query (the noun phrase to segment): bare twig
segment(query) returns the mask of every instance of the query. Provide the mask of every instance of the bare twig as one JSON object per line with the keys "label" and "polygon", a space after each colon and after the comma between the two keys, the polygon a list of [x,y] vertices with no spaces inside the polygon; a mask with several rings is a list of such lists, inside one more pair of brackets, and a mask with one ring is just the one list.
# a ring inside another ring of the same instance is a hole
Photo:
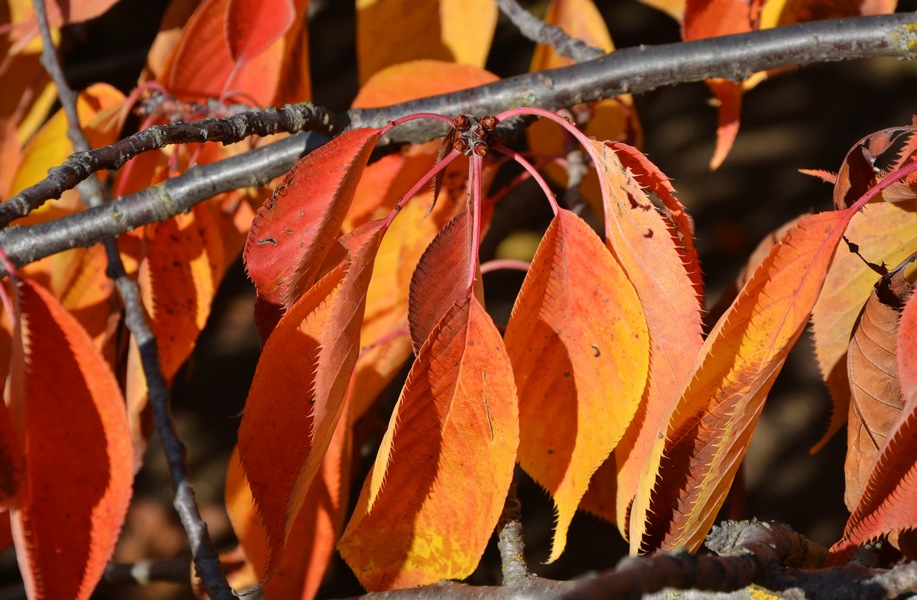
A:
{"label": "bare twig", "polygon": [[501,11],[506,15],[525,37],[538,43],[551,45],[558,55],[570,58],[577,62],[592,60],[604,54],[602,50],[591,46],[582,41],[572,37],[558,27],[545,23],[520,6],[516,0],[496,0]]}
{"label": "bare twig", "polygon": [[498,548],[500,552],[503,577],[503,586],[512,588],[523,586],[532,579],[530,575],[525,561],[524,552],[525,547],[521,521],[521,505],[517,494],[518,478],[514,477],[497,527],[498,541]]}
{"label": "bare twig", "polygon": [[[7,253],[12,263],[18,267],[71,248],[91,245],[150,223],[163,221],[188,210],[194,205],[228,190],[247,187],[261,187],[290,169],[300,157],[324,143],[328,139],[318,134],[301,134],[253,151],[218,162],[193,168],[178,176],[100,207],[93,208],[52,221],[30,226],[9,227],[0,231],[0,245]],[[0,275],[6,274],[0,266]]]}
{"label": "bare twig", "polygon": [[[156,341],[148,325],[138,286],[127,276],[115,240],[110,238],[105,240],[109,276],[113,279],[124,303],[126,325],[133,335],[139,348],[144,373],[153,409],[155,425],[163,443],[175,492],[174,504],[188,537],[195,563],[201,576],[203,586],[214,600],[230,600],[234,597],[199,512],[192,490],[183,446],[177,437],[171,417],[170,394],[160,366]],[[89,152],[91,147],[81,128],[76,107],[77,97],[65,80],[50,33],[44,0],[32,0],[43,42],[42,62],[57,87],[61,103],[67,117],[69,138],[77,152]],[[108,194],[95,174],[90,174],[82,183],[93,206],[102,206]]]}
{"label": "bare twig", "polygon": [[[215,119],[154,127],[91,154],[78,153],[50,173],[49,177],[0,206],[0,227],[49,199],[56,197],[96,170],[118,168],[135,155],[171,143],[218,141],[228,143],[252,135],[264,135],[280,131],[294,132],[307,129],[335,134],[353,127],[381,127],[388,121],[415,112],[431,112],[448,115],[465,114],[493,114],[512,107],[534,105],[553,110],[583,102],[648,91],[664,86],[714,77],[741,80],[758,71],[784,66],[801,66],[879,56],[905,58],[917,57],[917,14],[907,13],[812,22],[736,35],[657,46],[622,49],[590,61],[562,68],[512,77],[484,86],[381,108],[352,110],[334,115],[307,104],[240,114],[228,119]],[[417,120],[394,129],[382,142],[424,142],[444,133],[442,124]]]}
{"label": "bare twig", "polygon": [[92,174],[101,170],[117,170],[129,160],[145,152],[160,149],[171,144],[211,142],[234,143],[255,135],[264,136],[277,133],[310,130],[329,132],[335,130],[327,112],[310,104],[300,104],[241,113],[225,119],[210,119],[153,126],[106,147],[93,150],[79,150],[63,164],[50,170],[47,178],[24,190],[0,206],[0,226],[26,215],[49,199],[61,197],[62,192],[72,188]]}

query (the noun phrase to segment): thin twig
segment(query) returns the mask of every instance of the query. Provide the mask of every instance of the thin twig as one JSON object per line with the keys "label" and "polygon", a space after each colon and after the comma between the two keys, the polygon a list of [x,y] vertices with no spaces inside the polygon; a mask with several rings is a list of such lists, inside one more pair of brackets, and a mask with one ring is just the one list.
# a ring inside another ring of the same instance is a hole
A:
{"label": "thin twig", "polygon": [[[872,57],[914,58],[917,54],[917,15],[912,13],[819,21],[697,41],[622,49],[593,60],[558,69],[516,76],[472,89],[374,109],[355,109],[335,115],[309,104],[245,113],[230,118],[157,126],[131,136],[114,145],[87,153],[77,153],[62,165],[51,170],[47,178],[0,205],[0,227],[24,215],[50,198],[56,198],[93,172],[104,169],[115,170],[135,155],[171,143],[218,141],[229,143],[253,135],[311,130],[337,134],[348,128],[384,126],[388,121],[421,111],[447,115],[468,114],[495,114],[512,107],[533,106],[554,110],[583,102],[648,91],[664,86],[716,77],[742,81],[755,72],[780,67],[808,65]],[[381,143],[423,142],[443,134],[444,128],[441,123],[415,120],[391,131]]]}
{"label": "thin twig", "polygon": [[496,0],[498,6],[524,36],[537,43],[550,45],[558,55],[572,59],[577,62],[582,62],[594,59],[605,54],[602,50],[591,46],[582,41],[570,36],[560,28],[546,23],[536,17],[520,6],[516,0]]}
{"label": "thin twig", "polygon": [[[89,246],[147,224],[164,221],[188,210],[193,206],[223,192],[239,188],[263,186],[292,168],[298,159],[327,141],[326,137],[313,133],[293,136],[274,144],[214,163],[192,168],[180,175],[100,207],[92,208],[51,221],[35,225],[10,227],[0,230],[0,246],[7,252],[11,263],[19,267],[68,249]],[[0,266],[0,276],[5,275],[5,270]]]}
{"label": "thin twig", "polygon": [[[193,557],[205,589],[214,600],[230,600],[234,597],[199,512],[192,490],[183,446],[177,436],[171,416],[170,395],[160,364],[156,341],[149,327],[137,284],[127,276],[115,240],[111,238],[104,240],[108,263],[108,274],[114,281],[125,307],[125,324],[134,336],[139,349],[157,430],[162,440],[175,492],[174,504],[188,537]],[[91,147],[81,128],[76,107],[77,96],[66,82],[50,33],[44,0],[32,0],[43,42],[42,62],[58,89],[58,94],[68,122],[67,133],[76,151],[86,153]],[[91,205],[100,206],[106,201],[107,192],[95,175],[91,173],[83,182]]]}
{"label": "thin twig", "polygon": [[503,579],[502,586],[513,588],[526,585],[531,579],[524,556],[525,547],[521,520],[521,505],[517,493],[518,479],[514,476],[505,503],[504,508],[497,526],[498,544],[501,560]]}

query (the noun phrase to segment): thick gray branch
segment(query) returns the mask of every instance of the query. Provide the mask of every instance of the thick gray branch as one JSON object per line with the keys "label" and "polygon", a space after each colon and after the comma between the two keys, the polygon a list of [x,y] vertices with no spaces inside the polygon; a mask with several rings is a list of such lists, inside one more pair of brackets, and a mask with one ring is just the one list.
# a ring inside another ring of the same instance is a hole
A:
{"label": "thick gray branch", "polygon": [[[187,126],[188,141],[202,141],[202,131],[223,131],[230,140],[241,135],[238,123],[261,123],[267,128],[278,126],[270,120],[293,118],[299,109],[303,115],[283,125],[288,131],[303,127],[338,132],[346,128],[383,126],[389,120],[416,112],[434,112],[442,114],[494,114],[514,106],[537,106],[554,110],[586,101],[648,91],[659,87],[712,77],[741,79],[757,71],[784,66],[801,66],[833,61],[880,56],[906,58],[917,56],[917,15],[910,13],[815,22],[719,38],[657,46],[622,49],[594,60],[560,69],[517,76],[485,86],[377,109],[352,110],[333,117],[309,105],[235,116],[230,119],[164,126],[153,141],[137,142],[152,133],[140,132],[109,148],[92,151],[101,153],[89,162],[86,153],[75,155],[46,179],[0,207],[0,226],[61,193],[95,170],[115,168],[144,149],[160,147],[171,126],[181,133]],[[146,214],[146,222],[118,214],[93,213],[92,218],[81,217],[76,224],[72,216],[40,229],[36,227],[0,236],[0,244],[17,266],[67,248],[91,244],[147,222],[165,219],[179,211],[169,209],[169,205],[188,207],[185,197],[163,184],[168,196],[163,198],[160,188],[131,197],[145,205],[131,208],[131,215]],[[386,141],[426,141],[443,132],[439,124],[420,121],[402,125],[391,132]],[[206,170],[213,195],[239,187],[232,169]],[[229,160],[248,173],[245,162],[263,161],[272,145]],[[290,168],[289,154],[281,150],[276,167]],[[188,170],[189,175],[212,166]],[[252,128],[245,135],[258,134]],[[34,248],[48,244],[48,250]],[[274,177],[280,169],[270,170]],[[181,141],[177,132],[172,139]],[[259,169],[269,166],[259,162]]]}

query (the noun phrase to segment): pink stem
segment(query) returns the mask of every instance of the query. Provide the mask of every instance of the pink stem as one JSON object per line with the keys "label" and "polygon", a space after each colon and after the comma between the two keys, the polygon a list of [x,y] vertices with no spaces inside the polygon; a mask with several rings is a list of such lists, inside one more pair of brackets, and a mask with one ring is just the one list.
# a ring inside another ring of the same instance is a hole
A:
{"label": "pink stem", "polygon": [[510,157],[523,167],[539,185],[548,200],[555,215],[558,215],[560,209],[555,196],[545,180],[533,165],[521,155],[513,150],[501,144],[495,144],[494,149]]}
{"label": "pink stem", "polygon": [[483,157],[474,154],[470,157],[469,174],[469,193],[468,208],[471,212],[472,219],[471,230],[471,257],[467,288],[470,294],[474,287],[479,257],[481,217],[483,190]]}
{"label": "pink stem", "polygon": [[400,198],[388,216],[385,221],[384,227],[388,228],[396,216],[411,199],[441,171],[461,154],[454,149],[422,177],[411,187],[405,195]]}
{"label": "pink stem", "polygon": [[493,272],[499,270],[517,270],[527,272],[531,264],[529,261],[518,260],[514,259],[496,259],[483,263],[481,266],[481,270],[482,274]]}
{"label": "pink stem", "polygon": [[898,169],[887,176],[866,192],[852,205],[850,206],[848,210],[855,212],[861,208],[881,191],[893,184],[903,179],[917,170],[917,161],[916,161]]}

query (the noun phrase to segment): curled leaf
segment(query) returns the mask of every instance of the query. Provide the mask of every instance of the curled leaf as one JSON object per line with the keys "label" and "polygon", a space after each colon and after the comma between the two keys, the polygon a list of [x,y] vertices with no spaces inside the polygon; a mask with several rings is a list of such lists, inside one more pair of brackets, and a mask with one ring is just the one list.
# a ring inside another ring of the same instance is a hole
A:
{"label": "curled leaf", "polygon": [[854,510],[867,483],[869,475],[893,425],[900,415],[904,402],[898,381],[896,348],[900,311],[911,292],[911,286],[905,281],[901,269],[879,282],[864,306],[856,323],[849,346],[847,364],[851,393],[851,399],[848,423],[848,448],[845,466],[846,483],[845,502],[849,510]]}

